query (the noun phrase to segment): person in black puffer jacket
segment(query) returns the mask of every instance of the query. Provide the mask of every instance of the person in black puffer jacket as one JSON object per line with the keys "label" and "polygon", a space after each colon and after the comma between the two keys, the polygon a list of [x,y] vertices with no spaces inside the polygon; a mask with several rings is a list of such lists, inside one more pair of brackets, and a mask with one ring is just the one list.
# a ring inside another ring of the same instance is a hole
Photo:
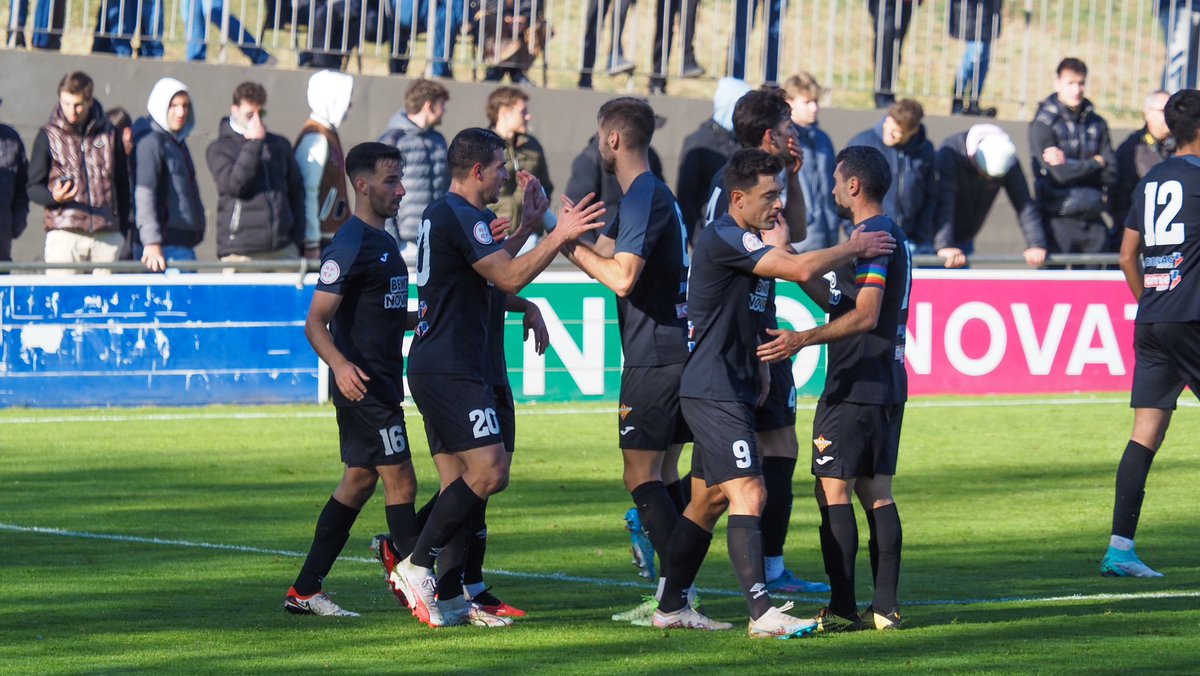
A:
{"label": "person in black puffer jacket", "polygon": [[11,261],[11,250],[12,240],[20,236],[26,227],[29,208],[29,201],[26,190],[28,163],[25,148],[19,134],[11,127],[0,123],[0,261]]}
{"label": "person in black puffer jacket", "polygon": [[231,114],[220,122],[219,138],[207,147],[206,158],[218,190],[217,252],[222,261],[266,260],[296,258],[301,255],[304,233],[304,184],[290,143],[285,137],[265,131],[261,116],[266,103],[266,90],[258,83],[244,82],[234,90]]}
{"label": "person in black puffer jacket", "polygon": [[1058,65],[1055,93],[1040,102],[1038,110],[1030,127],[1029,139],[1035,176],[1035,193],[1048,229],[1050,253],[1098,253],[1106,251],[1109,234],[1101,214],[1106,210],[1107,192],[1117,185],[1117,167],[1106,121],[1096,113],[1091,102],[1084,95],[1088,67],[1076,58],[1065,58]]}

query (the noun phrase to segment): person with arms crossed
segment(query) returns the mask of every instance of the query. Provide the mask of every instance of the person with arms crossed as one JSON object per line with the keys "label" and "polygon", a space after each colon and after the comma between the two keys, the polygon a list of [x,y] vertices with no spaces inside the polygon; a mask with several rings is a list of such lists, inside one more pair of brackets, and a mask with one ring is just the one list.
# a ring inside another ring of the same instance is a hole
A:
{"label": "person with arms crossed", "polygon": [[[472,513],[482,508],[488,498],[508,486],[510,459],[504,445],[493,389],[484,381],[487,363],[489,284],[509,294],[517,293],[547,267],[563,246],[599,226],[595,218],[604,211],[602,203],[587,205],[560,220],[558,226],[527,254],[513,257],[521,237],[502,245],[492,233],[508,226],[485,207],[497,200],[508,173],[505,162],[506,140],[486,129],[469,128],[456,135],[447,152],[452,178],[450,193],[427,208],[418,231],[417,282],[419,290],[418,321],[407,367],[409,387],[422,413],[441,481],[441,493],[411,555],[395,565],[389,582],[403,593],[418,619],[434,627],[460,623],[469,605],[462,596],[462,580],[444,572],[456,570],[465,554]],[[526,199],[522,206],[530,224],[539,223],[549,205],[535,177],[523,171],[517,176]],[[440,580],[431,573],[435,561],[443,575]]]}
{"label": "person with arms crossed", "polygon": [[796,255],[763,243],[760,233],[780,226],[783,160],[760,149],[742,149],[732,157],[726,169],[725,184],[730,193],[730,211],[701,231],[693,250],[688,291],[690,356],[681,375],[680,405],[696,440],[692,458],[692,497],[674,531],[666,559],[667,579],[653,623],[658,628],[727,629],[732,625],[711,620],[688,605],[688,592],[708,550],[716,520],[726,511],[730,513],[727,536],[730,558],[750,612],[748,632],[752,638],[802,636],[815,630],[817,623],[785,614],[792,604],[773,607],[764,577],[761,517],[766,496],[754,429],[755,410],[769,388],[767,364],[756,357],[771,277],[805,283],[857,257],[869,258],[890,253],[897,244],[887,232],[854,231],[849,241],[832,248]]}
{"label": "person with arms crossed", "polygon": [[404,195],[401,155],[396,148],[378,143],[364,143],[350,149],[345,165],[355,193],[355,211],[324,252],[318,282],[306,320],[305,333],[317,354],[330,368],[337,386],[333,391],[344,469],[343,477],[318,518],[315,535],[304,565],[285,599],[285,607],[290,613],[332,616],[358,616],[334,603],[322,590],[322,583],[346,542],[356,518],[382,477],[385,491],[385,511],[392,541],[406,556],[416,539],[415,494],[417,489],[402,407],[404,364],[402,349],[404,331],[411,325],[408,310],[408,270],[393,239],[383,231],[384,220],[394,216]]}
{"label": "person with arms crossed", "polygon": [[[810,289],[808,293],[830,310],[830,323],[804,332],[769,330],[776,338],[758,348],[758,356],[767,362],[787,358],[809,345],[829,344],[826,383],[814,417],[812,472],[817,476],[816,495],[821,514],[820,535],[824,560],[831,587],[831,602],[815,617],[820,632],[862,628],[893,629],[900,626],[897,592],[902,536],[900,520],[891,489],[896,467],[903,410],[907,395],[907,376],[903,360],[912,268],[902,228],[885,214],[882,203],[892,181],[887,159],[876,149],[853,145],[838,152],[834,192],[841,216],[854,222],[857,231],[889,234],[900,243],[893,252],[858,257],[852,270],[834,269],[822,294]],[[871,539],[869,548],[875,588],[873,603],[860,618],[855,601],[855,559],[858,547],[858,534],[851,498],[856,493],[867,515]],[[855,281],[852,289],[842,288],[852,274]]]}
{"label": "person with arms crossed", "polygon": [[1158,577],[1162,574],[1146,566],[1135,553],[1134,538],[1140,515],[1147,476],[1156,453],[1161,446],[1184,385],[1200,398],[1200,90],[1183,90],[1169,97],[1164,109],[1166,123],[1177,143],[1175,155],[1150,169],[1135,190],[1120,250],[1120,266],[1138,305],[1134,335],[1135,363],[1131,399],[1134,416],[1133,430],[1118,467],[1110,544],[1099,570],[1104,577]]}

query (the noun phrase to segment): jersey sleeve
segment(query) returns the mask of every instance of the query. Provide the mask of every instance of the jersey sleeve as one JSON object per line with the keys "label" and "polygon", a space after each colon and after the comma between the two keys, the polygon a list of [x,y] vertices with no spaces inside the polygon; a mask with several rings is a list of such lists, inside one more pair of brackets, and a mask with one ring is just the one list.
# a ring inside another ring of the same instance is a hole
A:
{"label": "jersey sleeve", "polygon": [[346,231],[344,237],[336,237],[326,249],[323,254],[316,290],[340,295],[344,294],[344,288],[357,273],[354,265],[361,247],[361,237],[352,237],[354,233]]}
{"label": "jersey sleeve", "polygon": [[502,249],[501,243],[492,237],[490,222],[496,218],[489,210],[473,215],[477,218],[471,218],[468,214],[462,213],[458,214],[459,232],[458,242],[462,253],[467,262],[472,265],[478,261]]}
{"label": "jersey sleeve", "polygon": [[640,182],[636,189],[631,191],[623,197],[618,207],[618,219],[619,225],[616,230],[614,253],[631,253],[644,259],[648,258],[654,247],[660,234],[661,227],[654,219],[654,192],[652,182],[647,190],[647,182]]}
{"label": "jersey sleeve", "polygon": [[764,243],[758,235],[741,229],[737,227],[724,227],[718,231],[719,241],[714,247],[712,259],[715,264],[748,273],[752,272],[758,261],[770,251],[773,247]]}

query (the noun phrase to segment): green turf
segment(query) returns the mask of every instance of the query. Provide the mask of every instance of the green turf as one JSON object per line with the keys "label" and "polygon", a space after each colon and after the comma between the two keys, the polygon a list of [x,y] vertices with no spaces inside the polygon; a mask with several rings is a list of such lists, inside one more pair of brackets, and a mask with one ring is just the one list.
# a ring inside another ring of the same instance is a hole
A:
{"label": "green turf", "polygon": [[[335,601],[364,615],[357,619],[294,617],[281,610],[282,596],[301,563],[292,556],[113,541],[0,530],[0,673],[262,672],[621,672],[729,671],[740,667],[773,672],[1021,671],[1048,672],[1193,671],[1200,662],[1200,566],[1197,562],[1195,487],[1200,480],[1200,410],[1182,407],[1151,475],[1138,545],[1146,561],[1167,576],[1157,580],[1110,580],[1096,575],[1109,527],[1113,476],[1132,418],[1120,395],[1071,405],[953,407],[968,400],[916,400],[906,414],[897,496],[906,531],[901,593],[907,630],[789,641],[748,641],[743,632],[745,608],[740,596],[711,592],[703,596],[710,615],[737,623],[739,631],[705,634],[636,628],[607,619],[638,601],[624,532],[621,517],[630,502],[621,487],[613,417],[606,411],[546,416],[562,407],[522,407],[512,484],[490,509],[489,580],[502,597],[532,614],[511,629],[427,629],[398,608],[375,564],[344,558],[325,582]],[[304,551],[317,514],[339,476],[335,423],[327,407],[83,411],[0,411],[0,524]],[[799,576],[821,578],[810,477],[800,465],[787,559]],[[698,584],[730,593],[735,587],[720,528]],[[371,502],[358,522],[344,556],[365,560],[370,535],[385,531],[381,502]],[[1165,597],[961,603],[967,600],[1161,592]],[[434,483],[418,419],[412,418],[416,463],[424,488]],[[865,519],[861,518],[860,603],[869,602]],[[608,579],[611,583],[540,580],[499,571]],[[801,402],[800,439],[807,440],[812,402]],[[816,612],[820,599],[797,599],[798,610]],[[191,419],[141,420],[162,413]],[[234,419],[245,412],[271,417]]]}

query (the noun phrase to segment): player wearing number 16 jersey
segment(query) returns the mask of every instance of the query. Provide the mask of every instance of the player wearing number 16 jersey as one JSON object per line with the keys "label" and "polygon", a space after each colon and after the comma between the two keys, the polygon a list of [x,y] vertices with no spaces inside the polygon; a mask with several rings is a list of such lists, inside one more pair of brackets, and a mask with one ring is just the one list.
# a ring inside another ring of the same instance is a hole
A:
{"label": "player wearing number 16 jersey", "polygon": [[1138,303],[1134,340],[1136,362],[1131,397],[1134,419],[1133,430],[1118,466],[1110,545],[1099,570],[1103,576],[1158,577],[1162,575],[1142,563],[1134,549],[1134,536],[1138,524],[1146,479],[1154,457],[1162,443],[1178,399],[1185,385],[1200,398],[1200,90],[1182,90],[1171,96],[1164,108],[1165,121],[1178,145],[1175,156],[1153,167],[1135,188],[1121,246],[1120,266]]}
{"label": "player wearing number 16 jersey", "polygon": [[[419,619],[433,626],[464,623],[472,610],[462,597],[462,577],[446,576],[439,582],[431,572],[436,560],[439,571],[460,570],[473,513],[482,508],[488,497],[506,488],[510,465],[492,388],[487,381],[489,285],[514,295],[546,268],[563,246],[600,225],[595,219],[604,212],[602,205],[587,205],[559,220],[558,226],[530,251],[514,258],[519,240],[501,244],[491,234],[505,224],[485,208],[496,201],[508,175],[504,159],[505,141],[492,131],[474,128],[458,133],[448,148],[448,162],[452,177],[449,193],[426,208],[418,233],[416,274],[419,297],[416,335],[409,354],[408,381],[413,396],[422,413],[443,489],[416,543],[412,555],[396,565],[391,578]],[[549,203],[534,177],[522,171],[517,176],[524,192],[526,223],[539,223]]]}

